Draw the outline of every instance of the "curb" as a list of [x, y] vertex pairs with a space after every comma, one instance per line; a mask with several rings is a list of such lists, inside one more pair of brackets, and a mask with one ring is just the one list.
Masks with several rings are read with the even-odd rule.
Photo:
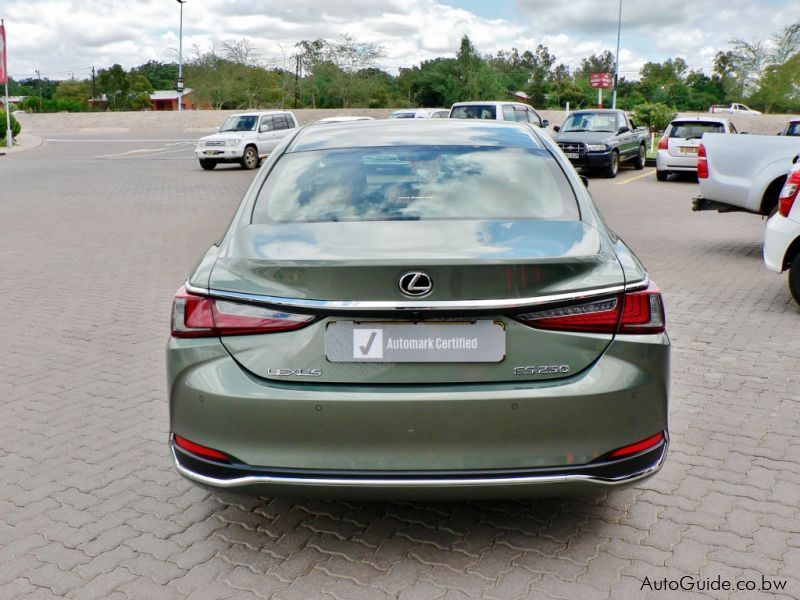
[[0, 150], [0, 156], [13, 155], [33, 149], [43, 144], [44, 140], [41, 137], [28, 134], [22, 134], [23, 139], [25, 140], [25, 144], [22, 146], [13, 146], [10, 150], [6, 148]]

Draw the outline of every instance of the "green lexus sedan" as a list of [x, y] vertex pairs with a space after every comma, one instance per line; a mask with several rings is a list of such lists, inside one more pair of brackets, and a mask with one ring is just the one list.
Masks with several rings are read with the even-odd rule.
[[584, 184], [546, 132], [525, 124], [474, 120], [390, 120], [305, 127], [284, 140], [260, 169], [221, 241], [210, 248], [175, 297], [167, 355], [171, 449], [178, 472], [199, 485], [257, 494], [388, 499], [497, 498], [594, 493], [637, 482], [656, 473], [665, 461], [668, 442], [669, 342], [660, 292], [632, 251], [606, 226]]

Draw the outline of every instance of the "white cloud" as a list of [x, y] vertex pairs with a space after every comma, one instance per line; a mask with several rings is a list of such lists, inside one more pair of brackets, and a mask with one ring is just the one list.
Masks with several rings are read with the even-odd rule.
[[[381, 65], [391, 71], [439, 56], [454, 56], [462, 35], [467, 34], [481, 54], [505, 49], [533, 49], [542, 42], [560, 61], [575, 67], [583, 56], [615, 48], [618, 0], [572, 0], [567, 4], [543, 0], [518, 0], [518, 16], [512, 19], [488, 18], [458, 7], [458, 0], [349, 0], [343, 3], [318, 0], [294, 0], [282, 3], [263, 3], [250, 0], [189, 0], [184, 6], [184, 50], [189, 55], [195, 45], [204, 51], [229, 39], [246, 37], [261, 51], [264, 58], [283, 63], [282, 53], [302, 39], [331, 38], [347, 33], [357, 40], [380, 44], [386, 51]], [[52, 78], [66, 77], [70, 72], [86, 78], [92, 65], [103, 68], [117, 62], [128, 68], [152, 59], [170, 61], [176, 58], [179, 5], [168, 0], [2, 0], [8, 33], [10, 74], [19, 77], [31, 76], [37, 68]], [[763, 39], [797, 19], [796, 0], [712, 0], [680, 3], [657, 0], [653, 2], [624, 2], [621, 69], [630, 79], [647, 60], [661, 61], [671, 56], [683, 56], [693, 68], [710, 66], [717, 51], [725, 48], [730, 38]]]

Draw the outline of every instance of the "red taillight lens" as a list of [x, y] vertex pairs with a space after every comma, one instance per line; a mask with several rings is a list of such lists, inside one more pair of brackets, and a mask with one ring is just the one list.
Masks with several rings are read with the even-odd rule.
[[185, 338], [282, 332], [301, 328], [313, 320], [315, 316], [289, 313], [270, 309], [264, 307], [211, 298], [188, 293], [183, 286], [177, 293], [173, 304], [171, 333], [173, 337]]
[[662, 299], [660, 291], [652, 281], [646, 290], [627, 293], [624, 297], [624, 305], [618, 333], [648, 334], [653, 333], [661, 333], [665, 331], [665, 318]]
[[708, 166], [707, 155], [705, 146], [701, 143], [698, 150], [698, 178], [703, 179], [707, 179], [709, 176], [709, 171]]
[[635, 334], [658, 333], [665, 331], [665, 320], [660, 291], [652, 282], [646, 290], [631, 292], [619, 297], [550, 309], [545, 309], [521, 315], [518, 318], [527, 325], [540, 329], [594, 333], [630, 333]]
[[795, 164], [792, 169], [786, 182], [783, 187], [779, 196], [779, 213], [784, 217], [788, 217], [794, 203], [798, 196], [800, 189], [800, 164]]
[[621, 301], [619, 297], [609, 299], [550, 309], [546, 309], [518, 316], [524, 323], [539, 329], [603, 333], [614, 333], [617, 329], [620, 318]]
[[217, 450], [193, 442], [174, 433], [173, 440], [178, 447], [208, 459], [220, 461], [229, 462], [229, 459], [227, 455]]
[[661, 443], [664, 439], [664, 432], [660, 432], [652, 436], [639, 442], [615, 450], [610, 453], [611, 457], [616, 458], [638, 453], [655, 447]]
[[668, 143], [669, 137], [665, 136], [660, 139], [660, 140], [658, 144], [658, 149], [661, 150], [667, 150], [668, 148]]

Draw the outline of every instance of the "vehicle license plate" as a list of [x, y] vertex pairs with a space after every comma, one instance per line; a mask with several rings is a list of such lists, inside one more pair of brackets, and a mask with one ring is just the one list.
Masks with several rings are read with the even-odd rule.
[[216, 156], [217, 155], [223, 154], [223, 152], [218, 150], [208, 150], [210, 151], [205, 151], [205, 154], [208, 155]]
[[577, 153], [565, 153], [568, 159], [577, 159], [581, 156]]
[[684, 153], [695, 154], [699, 153], [698, 152], [698, 147], [679, 147], [679, 150]]
[[414, 362], [423, 363], [446, 362], [501, 362], [505, 356], [505, 330], [502, 323], [486, 320], [472, 322], [433, 322], [429, 323], [336, 321], [328, 325], [325, 334], [325, 351], [327, 359], [332, 362], [376, 362], [385, 363]]

